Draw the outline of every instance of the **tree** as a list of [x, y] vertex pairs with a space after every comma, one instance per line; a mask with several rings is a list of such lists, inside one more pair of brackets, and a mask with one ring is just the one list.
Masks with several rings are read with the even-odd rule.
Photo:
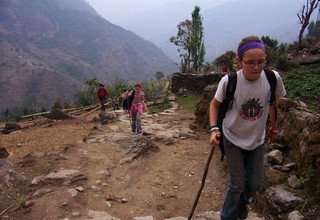
[[191, 21], [187, 19], [184, 21], [180, 22], [177, 26], [178, 29], [177, 36], [172, 36], [169, 41], [173, 43], [180, 48], [178, 48], [179, 55], [181, 58], [181, 62], [179, 67], [181, 72], [186, 72], [191, 69], [190, 68], [190, 46], [189, 42], [191, 29]]
[[202, 66], [204, 62], [205, 49], [203, 35], [203, 31], [202, 18], [200, 14], [200, 8], [199, 6], [195, 6], [195, 8], [193, 12], [192, 13], [192, 21], [190, 37], [190, 44], [192, 65], [192, 69], [196, 71], [199, 71]]
[[157, 71], [155, 74], [155, 78], [159, 81], [163, 78], [164, 78], [164, 73], [161, 71]]
[[31, 113], [30, 112], [28, 108], [26, 107], [28, 106], [24, 106], [23, 111], [23, 115], [27, 115]]
[[78, 106], [85, 106], [93, 104], [96, 102], [96, 92], [99, 86], [100, 82], [94, 77], [89, 79], [84, 83], [88, 86], [87, 87], [85, 90], [78, 91], [75, 95], [76, 99], [77, 99], [76, 104]]
[[279, 49], [278, 48], [278, 44], [279, 44], [277, 40], [275, 39], [273, 39], [268, 36], [262, 36], [261, 39], [265, 45], [275, 50]]
[[10, 108], [6, 108], [3, 112], [4, 118], [7, 123], [11, 117], [11, 113], [9, 109]]
[[302, 8], [300, 12], [298, 13], [297, 14], [299, 21], [299, 22], [301, 25], [300, 31], [299, 32], [298, 43], [299, 49], [302, 49], [302, 42], [303, 34], [305, 30], [308, 26], [309, 24], [310, 18], [314, 10], [317, 8], [320, 1], [320, 0], [306, 0], [306, 4], [302, 6]]
[[178, 31], [177, 36], [170, 37], [170, 42], [174, 43], [175, 45], [179, 46], [178, 51], [181, 58], [181, 62], [179, 67], [181, 72], [187, 72], [191, 70], [191, 69], [197, 71], [201, 68], [204, 62], [205, 50], [203, 32], [202, 18], [200, 15], [200, 7], [195, 5], [195, 9], [192, 13], [192, 21], [188, 20], [188, 19], [178, 24]]
[[317, 21], [316, 23], [313, 21], [312, 20], [308, 26], [308, 32], [306, 36], [308, 38], [315, 38], [319, 37], [318, 34], [319, 36], [320, 22], [320, 21]]
[[226, 64], [229, 70], [234, 71], [234, 66], [233, 66], [235, 58], [236, 58], [236, 54], [235, 52], [230, 50], [231, 51], [228, 51], [221, 55], [215, 59], [215, 64], [219, 66], [223, 65], [221, 64]]

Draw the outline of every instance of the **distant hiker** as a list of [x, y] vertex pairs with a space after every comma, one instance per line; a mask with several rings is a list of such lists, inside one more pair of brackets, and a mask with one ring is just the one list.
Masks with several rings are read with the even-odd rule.
[[113, 111], [118, 110], [119, 106], [118, 99], [119, 98], [115, 97], [112, 99], [112, 107]]
[[221, 71], [224, 75], [225, 74], [228, 72], [228, 68], [226, 64], [224, 62], [221, 67]]
[[[231, 98], [232, 100], [227, 108], [225, 119], [222, 123], [222, 132], [218, 125], [218, 116], [221, 111], [220, 104], [225, 101], [228, 88], [229, 76], [227, 75], [222, 78], [219, 84], [215, 95], [210, 104], [209, 112], [211, 137], [209, 142], [214, 146], [218, 146], [219, 142], [222, 141], [225, 152], [230, 180], [227, 193], [221, 211], [221, 220], [228, 220], [245, 219], [248, 215], [247, 204], [252, 202], [252, 198], [262, 184], [264, 176], [264, 143], [266, 134], [265, 130], [268, 116], [270, 117], [270, 128], [267, 134], [270, 142], [274, 140], [278, 132], [277, 123], [277, 98], [286, 96], [286, 92], [283, 82], [278, 72], [264, 69], [266, 61], [265, 45], [257, 36], [248, 36], [241, 41], [238, 47], [237, 61], [242, 68], [236, 74], [237, 82], [234, 89], [234, 94]], [[270, 74], [273, 75], [275, 88], [273, 94], [269, 80]]]
[[101, 104], [101, 111], [105, 111], [105, 105], [107, 101], [108, 91], [104, 84], [99, 84], [99, 88], [97, 92], [97, 96]]
[[119, 106], [122, 106], [122, 95], [121, 97], [122, 93], [119, 93], [121, 94], [117, 97], [114, 97], [112, 101], [112, 103], [113, 111], [117, 110], [121, 107]]
[[141, 133], [142, 129], [141, 124], [141, 117], [143, 113], [143, 109], [144, 107], [147, 112], [147, 106], [144, 101], [144, 97], [145, 95], [141, 88], [142, 87], [140, 83], [136, 83], [134, 87], [134, 90], [129, 92], [128, 97], [133, 97], [132, 106], [131, 104], [130, 113], [130, 118], [132, 118], [131, 127], [133, 132]]

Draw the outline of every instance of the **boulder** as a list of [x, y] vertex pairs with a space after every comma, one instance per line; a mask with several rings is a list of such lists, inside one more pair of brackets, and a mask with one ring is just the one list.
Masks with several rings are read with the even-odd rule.
[[297, 205], [301, 205], [303, 203], [303, 199], [286, 190], [281, 186], [278, 186], [274, 187], [270, 187], [266, 192], [267, 202], [270, 206], [269, 207], [272, 213], [282, 213], [291, 210], [297, 206]]
[[103, 124], [107, 124], [115, 121], [117, 118], [116, 114], [114, 112], [110, 112], [102, 111], [99, 115], [101, 123]]
[[55, 171], [48, 174], [45, 178], [45, 182], [50, 183], [62, 183], [65, 185], [67, 185], [73, 182], [80, 180], [86, 179], [85, 175], [80, 171], [78, 170], [58, 170], [60, 171]]
[[6, 158], [10, 155], [8, 151], [7, 151], [5, 147], [0, 147], [0, 158]]
[[60, 109], [55, 109], [51, 110], [49, 114], [48, 114], [44, 116], [50, 119], [59, 120], [61, 120], [72, 119], [73, 117], [69, 115]]
[[27, 179], [26, 177], [17, 173], [14, 168], [12, 163], [6, 159], [2, 158], [0, 158], [0, 190], [4, 184], [10, 187], [14, 187], [26, 185], [28, 184]]
[[4, 129], [2, 131], [3, 134], [9, 134], [15, 131], [20, 130], [21, 130], [21, 126], [19, 124], [15, 123], [6, 123]]

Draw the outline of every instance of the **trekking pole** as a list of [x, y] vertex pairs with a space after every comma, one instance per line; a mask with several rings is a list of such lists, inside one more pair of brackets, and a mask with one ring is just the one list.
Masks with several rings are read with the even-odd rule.
[[205, 184], [205, 182], [209, 168], [210, 163], [215, 149], [215, 146], [212, 146], [211, 149], [207, 162], [205, 168], [201, 183], [201, 185], [198, 191], [197, 196], [195, 200], [191, 211], [189, 215], [188, 220], [191, 220], [193, 216], [195, 210], [198, 203], [198, 201], [200, 197]]

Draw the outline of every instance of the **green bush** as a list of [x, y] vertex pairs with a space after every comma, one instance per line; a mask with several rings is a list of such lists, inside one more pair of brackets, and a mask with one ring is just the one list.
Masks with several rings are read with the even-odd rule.
[[24, 194], [20, 194], [18, 199], [19, 207], [23, 208], [24, 206], [25, 208], [25, 204], [27, 200], [26, 196]]
[[87, 86], [87, 88], [83, 90], [78, 91], [75, 95], [76, 101], [75, 103], [77, 107], [81, 106], [87, 106], [93, 104], [97, 102], [96, 96], [96, 92], [98, 89], [100, 83], [95, 77], [87, 80], [85, 83]]
[[287, 74], [283, 77], [286, 88], [288, 93], [288, 97], [294, 99], [299, 99], [304, 101], [310, 104], [312, 109], [316, 110], [320, 110], [320, 68], [315, 68], [317, 69], [305, 70], [299, 70], [291, 72]]
[[195, 112], [196, 108], [196, 106], [198, 102], [201, 98], [202, 95], [198, 94], [193, 94], [189, 93], [191, 94], [187, 94], [187, 96], [179, 96], [177, 97], [177, 101], [178, 105], [187, 110], [187, 111], [192, 113]]
[[277, 56], [275, 60], [275, 63], [276, 69], [284, 71], [288, 71], [294, 68], [298, 67], [298, 64], [294, 61], [288, 59], [286, 55], [286, 54], [279, 53], [281, 54]]
[[148, 108], [148, 113], [151, 114], [162, 112], [165, 110], [170, 108], [171, 106], [170, 102], [167, 97], [165, 98], [164, 98], [163, 102], [158, 104], [155, 104], [149, 107]]
[[234, 69], [234, 64], [233, 66], [236, 57], [236, 53], [233, 51], [228, 51], [226, 52], [215, 59], [215, 64], [219, 66], [224, 65], [222, 64], [226, 64], [228, 68], [228, 70], [232, 71], [236, 71]]
[[86, 106], [96, 103], [96, 101], [95, 96], [91, 94], [89, 90], [80, 90], [82, 91], [78, 91], [75, 95], [76, 99], [76, 103], [75, 103], [77, 107], [84, 106]]
[[122, 94], [125, 89], [129, 89], [130, 86], [129, 86], [128, 82], [125, 81], [121, 79], [117, 78], [116, 78], [112, 84], [108, 86], [109, 94], [109, 100], [120, 96], [120, 94]]
[[163, 80], [162, 81], [152, 82], [144, 82], [142, 86], [142, 88], [145, 94], [145, 98], [147, 101], [151, 101], [154, 102], [158, 100], [163, 99], [166, 94], [168, 87], [167, 81]]

